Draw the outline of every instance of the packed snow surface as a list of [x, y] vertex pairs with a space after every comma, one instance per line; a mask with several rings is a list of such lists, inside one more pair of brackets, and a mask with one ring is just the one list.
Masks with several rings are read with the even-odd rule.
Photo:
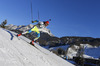
[[[28, 43], [26, 42], [30, 42], [30, 40], [22, 36], [19, 37], [19, 39], [13, 34], [17, 34], [16, 33], [3, 29], [0, 28], [0, 66], [75, 66], [70, 63], [64, 60], [51, 52], [50, 52], [47, 50], [41, 47], [37, 44], [34, 45], [37, 47], [37, 48], [36, 48]], [[41, 50], [36, 49], [39, 48]]]

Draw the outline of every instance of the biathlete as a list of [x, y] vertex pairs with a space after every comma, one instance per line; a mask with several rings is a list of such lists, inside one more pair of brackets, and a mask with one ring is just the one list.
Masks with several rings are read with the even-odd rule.
[[30, 43], [34, 45], [34, 41], [38, 40], [40, 36], [40, 30], [38, 30], [44, 28], [49, 25], [49, 21], [45, 21], [41, 22], [42, 21], [34, 20], [36, 21], [32, 21], [32, 23], [38, 22], [38, 24], [34, 25], [33, 28], [30, 29], [30, 30], [23, 32], [19, 34], [17, 34], [18, 37], [22, 35], [22, 34], [31, 33], [33, 30], [37, 35], [37, 37], [30, 42]]

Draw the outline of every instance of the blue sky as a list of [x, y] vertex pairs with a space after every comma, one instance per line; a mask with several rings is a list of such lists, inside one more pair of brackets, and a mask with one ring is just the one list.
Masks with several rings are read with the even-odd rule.
[[[49, 19], [52, 19], [52, 21], [51, 21], [49, 26], [46, 28], [50, 29], [53, 34], [58, 37], [67, 36], [76, 36], [89, 37], [100, 38], [100, 28], [99, 30], [100, 26], [100, 0], [32, 0], [33, 16], [33, 20], [39, 19], [38, 18], [38, 12], [39, 10], [40, 19], [41, 21], [45, 21]], [[0, 0], [0, 22], [1, 22], [6, 19], [8, 20], [8, 24], [21, 25], [26, 25], [31, 24], [31, 3], [30, 5], [31, 0]]]

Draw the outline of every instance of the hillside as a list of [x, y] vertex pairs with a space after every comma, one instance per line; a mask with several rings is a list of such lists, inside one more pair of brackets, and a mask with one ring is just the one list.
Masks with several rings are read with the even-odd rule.
[[[36, 44], [34, 45], [40, 49], [40, 50], [37, 49], [31, 45], [24, 41], [25, 40], [29, 41], [30, 41], [30, 40], [22, 36], [21, 35], [20, 41], [15, 35], [14, 37], [14, 32], [13, 32], [6, 30], [0, 28], [0, 65], [3, 66], [73, 66], [72, 64], [66, 61], [54, 54], [43, 48]], [[25, 39], [23, 40], [21, 39]]]

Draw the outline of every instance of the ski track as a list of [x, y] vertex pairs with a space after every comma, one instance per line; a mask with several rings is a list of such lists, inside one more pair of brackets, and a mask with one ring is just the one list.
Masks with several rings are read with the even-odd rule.
[[70, 63], [66, 61], [52, 53], [45, 49], [41, 47], [35, 43], [35, 46], [41, 50], [36, 49], [34, 46], [33, 46], [26, 42], [21, 39], [22, 38], [27, 41], [30, 42], [30, 40], [22, 36], [18, 39], [15, 35], [17, 34], [13, 32], [8, 30], [2, 29], [0, 27], [0, 66], [75, 66]]

